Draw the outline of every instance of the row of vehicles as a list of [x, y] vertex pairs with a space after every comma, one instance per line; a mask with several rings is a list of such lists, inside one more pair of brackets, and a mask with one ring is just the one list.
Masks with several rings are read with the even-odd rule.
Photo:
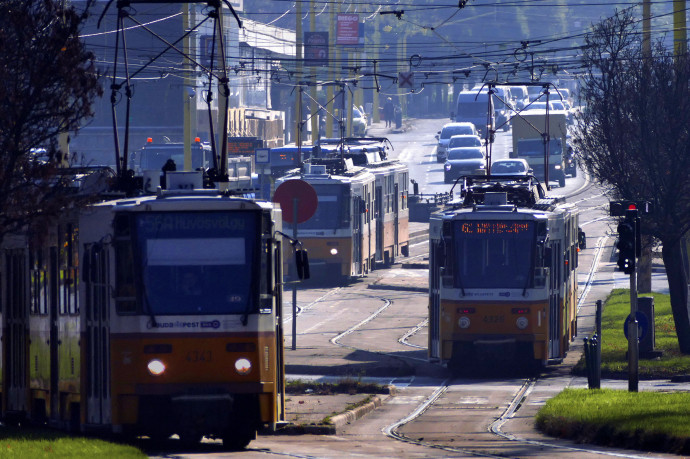
[[103, 186], [101, 200], [81, 210], [67, 213], [49, 224], [47, 234], [28, 232], [11, 236], [0, 249], [0, 320], [2, 327], [0, 370], [1, 413], [5, 422], [37, 422], [68, 430], [117, 433], [164, 438], [177, 433], [184, 443], [194, 444], [204, 436], [221, 439], [229, 449], [244, 448], [262, 428], [274, 428], [285, 419], [285, 390], [282, 286], [285, 273], [297, 280], [305, 269], [291, 262], [295, 244], [310, 250], [314, 272], [342, 280], [363, 276], [378, 265], [388, 265], [400, 256], [408, 255], [407, 167], [387, 157], [383, 140], [361, 140], [322, 145], [302, 168], [288, 172], [278, 181], [304, 180], [317, 190], [319, 205], [314, 217], [298, 227], [300, 241], [283, 239], [293, 228], [284, 226], [279, 205], [253, 198], [237, 181], [209, 188], [202, 170], [191, 172], [165, 171], [161, 187], [110, 201], [107, 197], [120, 194]]
[[[510, 158], [526, 160], [536, 177], [545, 182], [556, 181], [561, 187], [565, 186], [566, 176], [576, 177], [577, 165], [573, 150], [569, 143], [568, 128], [571, 118], [570, 110], [565, 109], [564, 101], [549, 101], [549, 111], [546, 110], [546, 102], [532, 101], [525, 99], [522, 110], [516, 110], [509, 120], [512, 127], [512, 148], [509, 153]], [[444, 163], [444, 183], [451, 183], [461, 176], [487, 169], [486, 160], [483, 150], [487, 142], [493, 142], [493, 136], [481, 131], [482, 126], [492, 129], [508, 126], [508, 119], [500, 126], [493, 116], [488, 116], [488, 123], [478, 127], [465, 116], [480, 105], [484, 107], [484, 113], [492, 113], [490, 105], [482, 97], [488, 99], [489, 93], [483, 90], [475, 90], [461, 93], [458, 98], [458, 111], [462, 114], [457, 116], [458, 121], [445, 124], [436, 136], [437, 140], [436, 160]], [[511, 87], [497, 87], [496, 91], [508, 100], [515, 100], [506, 93]], [[496, 100], [502, 100], [499, 94]], [[462, 113], [461, 106], [466, 110]]]

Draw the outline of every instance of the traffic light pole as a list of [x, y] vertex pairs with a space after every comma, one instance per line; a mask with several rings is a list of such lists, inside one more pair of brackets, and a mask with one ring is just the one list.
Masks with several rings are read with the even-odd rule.
[[628, 386], [630, 392], [638, 392], [639, 372], [639, 350], [638, 327], [638, 322], [636, 318], [637, 310], [637, 297], [636, 282], [637, 284], [636, 273], [637, 269], [635, 268], [630, 275], [630, 319], [628, 322], [628, 354], [629, 376], [629, 382]]

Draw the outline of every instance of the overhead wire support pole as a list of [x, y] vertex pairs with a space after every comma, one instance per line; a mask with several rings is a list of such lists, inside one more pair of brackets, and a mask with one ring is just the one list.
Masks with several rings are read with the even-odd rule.
[[[545, 91], [544, 92], [546, 96], [546, 107], [544, 143], [545, 165], [544, 164], [545, 170], [545, 183], [547, 191], [550, 190], [549, 179], [549, 171], [550, 163], [549, 159], [550, 151], [550, 140], [549, 99], [549, 94], [548, 85], [544, 87]], [[562, 146], [563, 149], [566, 146]]]
[[214, 35], [213, 33], [210, 61], [208, 91], [206, 97], [207, 108], [209, 120], [209, 132], [214, 170], [219, 171], [220, 164], [217, 153], [217, 148], [215, 136], [214, 121], [212, 108], [213, 94], [213, 80], [212, 75], [214, 67], [215, 54], [216, 38], [215, 32], [218, 26], [218, 17], [219, 13], [217, 9], [216, 9], [209, 13], [209, 17], [213, 16], [214, 20], [213, 25]]
[[[224, 89], [225, 101], [225, 124], [223, 132], [224, 137], [227, 137], [229, 94], [226, 59], [223, 38], [221, 5], [225, 4], [232, 13], [241, 29], [243, 23], [228, 0], [209, 0], [201, 2], [155, 0], [117, 0], [117, 22], [115, 56], [111, 89], [111, 100], [115, 148], [116, 170], [118, 177], [124, 176], [127, 166], [127, 151], [129, 147], [129, 127], [132, 91], [130, 85], [131, 79], [145, 69], [169, 50], [172, 49], [183, 56], [186, 60], [208, 73], [210, 82], [215, 77], [212, 64], [210, 70], [188, 54], [185, 50], [181, 50], [176, 47], [178, 43], [186, 38], [209, 18], [214, 17], [218, 26], [214, 26], [214, 50], [215, 48], [215, 34], [219, 33], [219, 46], [223, 63], [222, 74], [218, 85]], [[189, 28], [184, 35], [172, 44], [146, 26], [135, 19], [125, 10], [133, 4], [143, 4], [145, 3], [164, 4], [177, 3], [181, 4], [196, 3], [205, 3], [216, 10], [212, 12], [207, 17], [193, 28]], [[127, 47], [124, 32], [124, 17], [129, 17], [130, 20], [166, 44], [166, 48], [135, 72], [130, 75], [127, 54]], [[120, 143], [116, 113], [117, 93], [121, 87], [117, 82], [118, 59], [120, 51], [120, 38], [122, 42], [123, 52], [125, 63], [125, 85], [127, 101], [124, 140], [124, 152], [120, 148]], [[223, 158], [220, 165], [218, 164], [217, 153], [214, 148], [214, 164], [219, 172], [223, 162], [227, 162], [227, 139], [223, 144]], [[106, 5], [98, 21], [99, 27], [110, 6], [116, 0], [110, 0]], [[220, 175], [227, 177], [227, 168]], [[212, 100], [213, 95], [209, 94], [208, 103]], [[213, 129], [211, 124], [211, 136]]]
[[119, 86], [117, 83], [117, 57], [119, 52], [120, 32], [120, 18], [118, 13], [115, 46], [115, 57], [113, 67], [113, 72], [111, 86], [111, 109], [114, 139], [116, 170], [116, 174], [118, 178], [121, 177], [121, 169], [122, 165], [120, 159], [120, 148], [118, 131], [117, 116], [116, 112], [117, 94], [119, 90]]
[[226, 58], [224, 37], [223, 30], [223, 14], [222, 9], [219, 4], [217, 21], [218, 29], [218, 35], [220, 55], [219, 57], [222, 63], [222, 75], [219, 81], [219, 91], [224, 100], [223, 106], [224, 110], [223, 117], [223, 125], [220, 131], [221, 152], [218, 171], [219, 177], [219, 181], [227, 184], [229, 180], [228, 175], [228, 140], [229, 118], [229, 79], [227, 73], [227, 62]]

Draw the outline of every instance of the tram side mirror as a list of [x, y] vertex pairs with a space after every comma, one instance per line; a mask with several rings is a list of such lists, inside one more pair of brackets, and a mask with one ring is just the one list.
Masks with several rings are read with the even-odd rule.
[[305, 280], [310, 278], [310, 272], [307, 249], [296, 249], [295, 254], [295, 258], [297, 274], [300, 280]]
[[586, 235], [584, 231], [582, 229], [578, 228], [578, 244], [580, 249], [585, 249], [586, 247]]

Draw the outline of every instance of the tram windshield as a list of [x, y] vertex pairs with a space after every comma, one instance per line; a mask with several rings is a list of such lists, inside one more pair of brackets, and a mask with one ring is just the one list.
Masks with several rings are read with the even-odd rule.
[[454, 283], [457, 288], [524, 288], [531, 285], [531, 269], [534, 253], [535, 226], [533, 222], [523, 221], [464, 221], [456, 223], [455, 236], [456, 248], [455, 252], [456, 266], [454, 273]]
[[[518, 142], [518, 155], [521, 157], [533, 156], [540, 157], [544, 157], [545, 152], [544, 143], [541, 139], [520, 139]], [[562, 155], [562, 144], [561, 139], [551, 139], [549, 142], [549, 155]]]
[[[349, 225], [349, 198], [348, 187], [341, 185], [326, 185], [312, 184], [318, 197], [317, 209], [312, 217], [298, 226], [299, 229], [318, 230], [322, 230], [345, 228]], [[291, 224], [286, 226], [290, 228]]]
[[144, 305], [144, 312], [156, 315], [177, 315], [238, 314], [253, 312], [256, 308], [254, 291], [259, 287], [252, 281], [255, 277], [258, 251], [256, 213], [245, 211], [231, 212], [195, 212], [149, 213], [136, 216], [135, 238], [141, 277], [141, 294]]

